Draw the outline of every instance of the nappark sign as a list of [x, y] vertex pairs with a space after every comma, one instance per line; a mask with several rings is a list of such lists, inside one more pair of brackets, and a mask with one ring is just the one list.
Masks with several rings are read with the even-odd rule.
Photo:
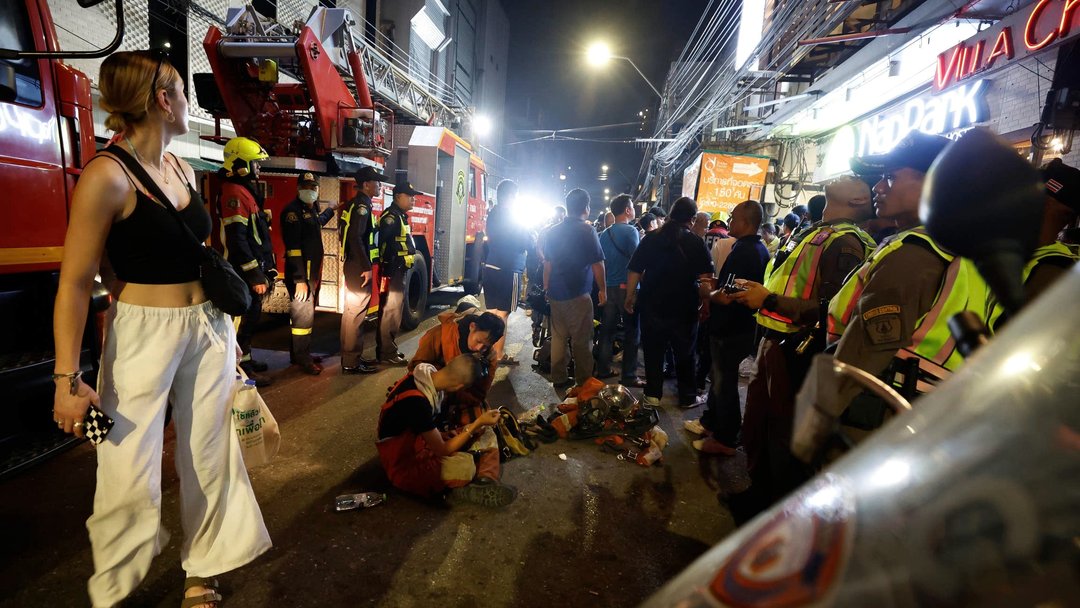
[[1057, 45], [1080, 33], [1080, 0], [1041, 0], [1003, 19], [993, 26], [946, 51], [938, 56], [932, 90], [937, 92], [965, 79], [1003, 66], [1015, 60], [1022, 59]]

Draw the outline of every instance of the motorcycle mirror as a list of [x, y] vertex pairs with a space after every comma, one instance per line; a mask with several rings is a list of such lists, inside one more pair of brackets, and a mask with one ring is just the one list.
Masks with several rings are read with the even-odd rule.
[[931, 167], [924, 183], [920, 216], [933, 238], [950, 251], [972, 260], [1007, 312], [1016, 312], [1023, 304], [1022, 270], [1037, 244], [1045, 199], [1044, 188], [1038, 172], [1008, 144], [985, 128], [975, 128], [966, 133], [944, 150]]

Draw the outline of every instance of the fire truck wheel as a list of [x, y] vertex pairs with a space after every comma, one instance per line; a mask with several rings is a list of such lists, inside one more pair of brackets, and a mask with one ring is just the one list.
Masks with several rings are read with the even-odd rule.
[[417, 254], [413, 266], [407, 272], [404, 279], [405, 291], [405, 297], [403, 305], [402, 327], [410, 330], [416, 328], [422, 321], [426, 312], [429, 288], [430, 284], [426, 260], [421, 255]]

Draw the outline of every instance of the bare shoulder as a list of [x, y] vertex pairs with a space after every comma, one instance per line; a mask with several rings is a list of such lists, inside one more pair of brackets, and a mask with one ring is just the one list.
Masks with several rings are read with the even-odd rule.
[[116, 214], [123, 210], [128, 199], [134, 192], [135, 187], [128, 171], [118, 158], [107, 152], [100, 152], [85, 168], [78, 181], [74, 194], [77, 201], [92, 201], [96, 208]]

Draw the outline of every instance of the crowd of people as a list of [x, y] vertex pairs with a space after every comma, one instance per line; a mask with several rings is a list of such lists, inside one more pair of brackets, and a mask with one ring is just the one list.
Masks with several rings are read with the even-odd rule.
[[[919, 208], [926, 172], [950, 140], [913, 131], [888, 154], [853, 159], [853, 175], [830, 181], [821, 194], [769, 224], [763, 204], [747, 199], [724, 216], [705, 213], [687, 196], [640, 214], [629, 194], [613, 196], [594, 226], [592, 200], [585, 190], [571, 189], [550, 225], [535, 235], [512, 220], [518, 186], [501, 182], [489, 220], [483, 279], [485, 309], [469, 303], [441, 314], [409, 360], [398, 349], [404, 278], [418, 256], [407, 225], [416, 190], [402, 180], [377, 221], [371, 204], [388, 178], [370, 165], [355, 173], [357, 196], [332, 209], [317, 210], [319, 180], [309, 172], [296, 177], [297, 194], [279, 220], [285, 247], [284, 282], [290, 297], [292, 362], [311, 375], [324, 371], [310, 345], [323, 253], [321, 229], [338, 213], [346, 293], [341, 325], [341, 369], [344, 374], [373, 374], [379, 364], [405, 366], [378, 414], [376, 448], [391, 484], [405, 492], [501, 507], [515, 500], [516, 490], [502, 482], [495, 427], [502, 416], [486, 400], [498, 366], [518, 364], [505, 353], [506, 331], [527, 280], [541, 296], [533, 304], [534, 321], [550, 326], [550, 383], [562, 393], [594, 377], [641, 390], [645, 407], [662, 407], [666, 377], [676, 379], [672, 406], [703, 411], [684, 423], [698, 452], [725, 458], [745, 449], [752, 484], [740, 502], [743, 517], [759, 512], [806, 480], [815, 467], [791, 455], [795, 398], [813, 355], [823, 352], [886, 380], [910, 399], [931, 390], [964, 362], [946, 324], [957, 311], [973, 311], [994, 331], [1002, 324], [1001, 310], [971, 262], [942, 248], [920, 223]], [[184, 253], [209, 236], [211, 221], [190, 166], [164, 149], [188, 128], [183, 81], [171, 64], [147, 52], [120, 52], [104, 60], [99, 81], [107, 125], [119, 135], [85, 169], [75, 192], [56, 305], [55, 423], [67, 433], [82, 434], [92, 404], [117, 421], [109, 439], [97, 447], [97, 482], [93, 514], [87, 523], [96, 569], [87, 587], [94, 606], [113, 606], [135, 590], [166, 540], [160, 524], [162, 447], [167, 406], [171, 405], [182, 499], [185, 608], [207, 607], [222, 601], [214, 576], [252, 561], [271, 546], [228, 415], [237, 365], [259, 384], [269, 382], [251, 353], [251, 336], [278, 268], [268, 238], [271, 221], [254, 184], [266, 152], [254, 141], [237, 137], [226, 146], [220, 206], [227, 258], [250, 288], [251, 304], [236, 328], [202, 288], [200, 256]], [[1056, 160], [1043, 167], [1046, 197], [1040, 246], [1023, 272], [1028, 298], [1037, 296], [1078, 260], [1076, 250], [1059, 241], [1061, 231], [1076, 223], [1080, 203], [1080, 171]], [[99, 267], [117, 299], [109, 314], [98, 389], [83, 383], [78, 367], [90, 289]], [[883, 400], [854, 389], [840, 396], [836, 413], [854, 438], [874, 432], [890, 414]], [[375, 359], [365, 359], [364, 322], [371, 298], [376, 263], [387, 300], [381, 307]], [[754, 357], [744, 404], [740, 396], [740, 366]]]

